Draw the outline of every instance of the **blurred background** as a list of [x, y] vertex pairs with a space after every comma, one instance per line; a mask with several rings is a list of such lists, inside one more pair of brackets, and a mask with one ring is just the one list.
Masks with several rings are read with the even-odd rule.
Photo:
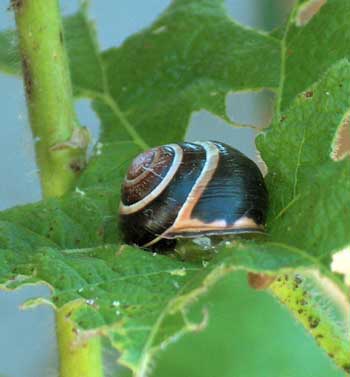
[[[254, 291], [247, 286], [245, 274], [240, 273], [230, 276], [218, 284], [213, 291], [193, 308], [193, 314], [198, 316], [204, 304], [210, 310], [209, 327], [201, 333], [187, 335], [160, 355], [151, 376], [250, 377], [328, 377], [345, 376], [331, 362], [300, 325], [293, 320], [287, 311], [276, 302], [267, 293]], [[51, 293], [44, 285], [24, 288], [14, 292], [0, 292], [0, 377], [43, 377], [58, 376], [58, 363], [54, 324], [54, 314], [50, 308], [44, 307], [23, 311], [18, 308], [27, 299]], [[28, 124], [22, 82], [16, 78], [0, 74], [0, 100], [1, 126], [0, 171], [2, 183], [0, 187], [0, 210], [26, 203], [40, 200], [40, 190], [34, 158], [31, 133]], [[121, 0], [114, 2], [107, 0], [91, 0], [90, 15], [97, 25], [100, 44], [103, 49], [119, 45], [130, 35], [149, 25], [169, 4], [171, 0]], [[253, 130], [246, 128], [235, 129], [204, 110], [193, 115], [187, 136], [188, 140], [207, 139], [224, 140], [256, 160]], [[243, 24], [263, 30], [270, 30], [280, 24], [288, 12], [292, 0], [226, 0], [227, 8], [234, 19]], [[267, 92], [250, 93], [229, 94], [227, 102], [229, 116], [238, 123], [257, 125], [261, 127], [267, 124], [270, 118], [273, 104], [273, 96]], [[89, 107], [89, 101], [77, 101], [77, 109], [81, 123], [89, 127], [96, 141], [98, 134], [99, 121]], [[106, 376], [128, 375], [127, 371], [117, 367], [115, 361], [117, 354], [106, 346]], [[12, 12], [8, 11], [9, 0], [0, 0], [0, 30], [15, 27]], [[79, 5], [79, 0], [60, 0], [63, 13], [69, 14], [75, 11]]]

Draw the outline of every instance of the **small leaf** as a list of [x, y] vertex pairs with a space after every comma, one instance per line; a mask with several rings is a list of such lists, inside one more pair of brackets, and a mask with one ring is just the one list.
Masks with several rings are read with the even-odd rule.
[[[160, 144], [183, 139], [192, 112], [205, 108], [221, 116], [226, 118], [225, 97], [228, 91], [277, 87], [280, 55], [280, 46], [277, 40], [261, 33], [243, 28], [228, 17], [221, 0], [209, 1], [190, 0], [192, 1], [174, 1], [168, 9], [151, 27], [127, 40], [120, 48], [107, 50], [103, 55], [103, 59], [109, 91], [112, 98], [118, 105], [118, 109], [111, 108], [109, 118], [119, 131], [114, 140], [122, 140], [119, 129], [131, 127], [150, 145]], [[106, 129], [111, 127], [106, 118], [107, 112], [105, 107], [99, 105], [95, 108], [102, 118]], [[102, 142], [107, 138], [111, 142], [111, 134], [109, 130], [102, 134]], [[125, 115], [120, 116], [119, 111]]]
[[94, 25], [87, 17], [87, 6], [85, 5], [80, 11], [73, 15], [65, 18], [63, 23], [64, 29], [64, 39], [66, 43], [67, 52], [69, 57], [70, 67], [74, 91], [76, 96], [85, 96], [90, 92], [102, 93], [104, 90], [104, 84], [103, 69], [101, 65], [99, 49], [97, 42]]
[[18, 53], [17, 41], [16, 34], [12, 31], [4, 31], [0, 33], [0, 70], [8, 74], [18, 75], [20, 73], [21, 69], [20, 59]]

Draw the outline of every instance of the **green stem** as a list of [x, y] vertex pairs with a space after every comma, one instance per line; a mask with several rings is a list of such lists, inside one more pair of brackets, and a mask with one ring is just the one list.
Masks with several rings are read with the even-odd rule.
[[350, 346], [349, 329], [345, 324], [343, 328], [336, 319], [335, 313], [330, 313], [329, 302], [322, 302], [321, 295], [317, 295], [317, 287], [310, 287], [310, 283], [303, 276], [292, 274], [286, 274], [277, 278], [272, 284], [269, 289], [276, 298], [291, 311], [294, 316], [310, 333], [322, 349], [333, 359], [334, 363], [348, 373], [350, 373]]
[[74, 107], [68, 61], [64, 46], [64, 40], [58, 2], [57, 0], [12, 0], [12, 5], [15, 11], [21, 54], [24, 80], [31, 127], [35, 140], [37, 162], [40, 170], [40, 178], [44, 197], [61, 196], [73, 188], [78, 175], [85, 165], [86, 148], [88, 143], [88, 131], [78, 125]]
[[[87, 130], [79, 125], [75, 114], [68, 60], [64, 45], [64, 38], [58, 0], [12, 0], [12, 7], [15, 13], [22, 60], [23, 71], [30, 122], [35, 141], [37, 163], [40, 170], [40, 175], [43, 197], [53, 197], [62, 196], [73, 188], [78, 177], [86, 162], [86, 150], [89, 140], [89, 134]], [[98, 338], [89, 340], [82, 346], [72, 347], [77, 337], [72, 322], [67, 319], [67, 310], [72, 310], [68, 304], [68, 308], [57, 310], [57, 336], [60, 354], [60, 363], [61, 377], [103, 377], [100, 342]]]
[[58, 344], [61, 361], [60, 366], [60, 377], [103, 377], [103, 364], [101, 354], [101, 343], [99, 338], [95, 338], [88, 340], [83, 344], [76, 344], [76, 338], [77, 330], [70, 318], [71, 314], [74, 309], [75, 304], [69, 304], [62, 308], [57, 315], [57, 332], [60, 336], [58, 338]]

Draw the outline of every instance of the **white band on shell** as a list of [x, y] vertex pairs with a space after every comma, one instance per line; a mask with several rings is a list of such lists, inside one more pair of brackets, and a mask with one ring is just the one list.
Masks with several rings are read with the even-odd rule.
[[[120, 214], [126, 215], [129, 214], [134, 213], [145, 207], [147, 205], [161, 194], [171, 181], [176, 173], [182, 161], [183, 157], [183, 150], [179, 145], [175, 144], [169, 144], [165, 146], [172, 148], [175, 152], [171, 167], [170, 168], [165, 176], [158, 186], [142, 199], [134, 203], [129, 205], [125, 205], [125, 204], [121, 202], [119, 210]], [[153, 172], [151, 168], [148, 168], [149, 172]]]

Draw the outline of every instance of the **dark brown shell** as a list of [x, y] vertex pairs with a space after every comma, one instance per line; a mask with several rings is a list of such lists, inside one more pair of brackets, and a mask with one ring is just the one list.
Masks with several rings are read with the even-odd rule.
[[122, 188], [120, 210], [120, 223], [126, 242], [148, 247], [162, 240], [183, 237], [196, 237], [204, 235], [256, 232], [262, 232], [266, 218], [268, 195], [262, 175], [256, 164], [234, 148], [222, 143], [209, 141], [194, 143], [171, 144], [151, 149], [136, 157], [128, 171]]

